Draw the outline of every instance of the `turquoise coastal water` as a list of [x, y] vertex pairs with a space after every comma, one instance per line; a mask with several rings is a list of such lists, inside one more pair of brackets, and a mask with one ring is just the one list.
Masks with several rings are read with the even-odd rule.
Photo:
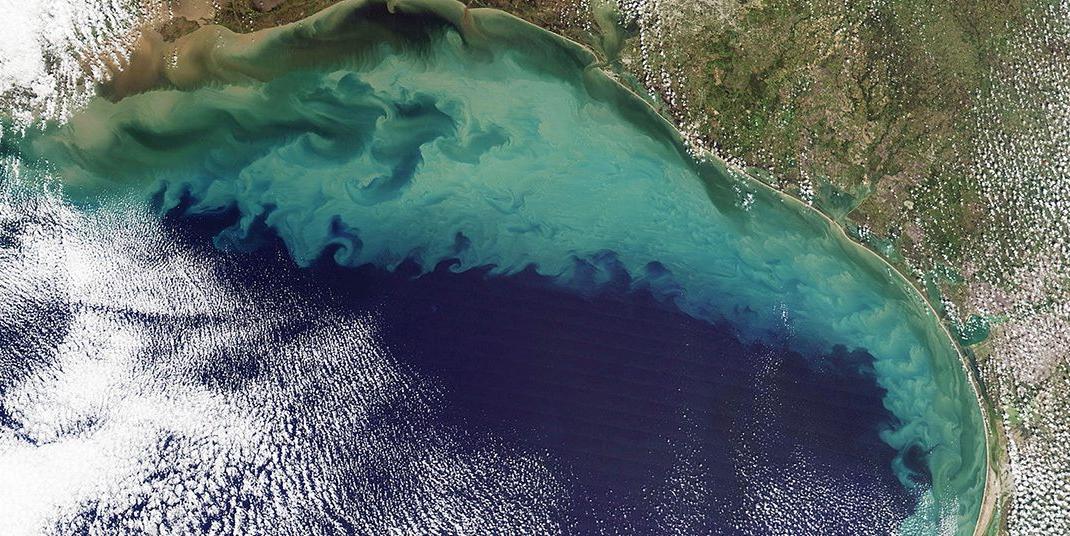
[[984, 487], [984, 431], [979, 407], [952, 345], [925, 307], [879, 260], [845, 239], [814, 212], [794, 206], [768, 190], [730, 177], [715, 165], [700, 165], [688, 158], [672, 131], [640, 101], [590, 66], [593, 59], [582, 50], [497, 12], [463, 12], [457, 3], [402, 3], [392, 6], [405, 14], [390, 14], [383, 6], [345, 3], [302, 23], [245, 38], [209, 28], [179, 43], [176, 63], [156, 62], [162, 88], [112, 101], [97, 99], [66, 126], [30, 136], [18, 149], [26, 160], [41, 158], [63, 179], [72, 198], [86, 203], [112, 193], [136, 191], [168, 211], [187, 202], [191, 213], [239, 212], [241, 218], [215, 239], [220, 248], [251, 248], [265, 228], [280, 236], [297, 264], [309, 265], [326, 254], [342, 266], [371, 264], [391, 269], [410, 259], [428, 272], [443, 260], [456, 260], [453, 271], [490, 266], [493, 274], [515, 273], [529, 267], [570, 287], [591, 288], [610, 278], [612, 267], [623, 266], [638, 285], [697, 319], [730, 322], [745, 339], [775, 341], [790, 333], [792, 346], [822, 350], [838, 345], [870, 351], [886, 407], [900, 421], [882, 433], [882, 439], [901, 452], [925, 452], [932, 485], [918, 485], [902, 456], [894, 468], [904, 485], [917, 489], [920, 507], [900, 529], [905, 534], [932, 534], [950, 522], [960, 535], [972, 533]]

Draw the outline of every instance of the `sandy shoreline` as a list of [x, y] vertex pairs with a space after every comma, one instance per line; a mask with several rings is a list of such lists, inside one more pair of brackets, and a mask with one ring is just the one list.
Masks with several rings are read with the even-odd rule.
[[[958, 356], [959, 363], [974, 393], [983, 420], [985, 451], [985, 483], [974, 535], [986, 534], [993, 525], [998, 527], [999, 521], [995, 516], [1002, 493], [997, 467], [993, 467], [996, 452], [1006, 451], [993, 429], [994, 423], [979, 381], [974, 374], [975, 366], [965, 354], [933, 305], [909, 278], [877, 252], [850, 237], [842, 226], [826, 214], [796, 197], [777, 189], [744, 171], [730, 168], [728, 164], [712, 153], [699, 154], [699, 160], [710, 161], [727, 169], [769, 192], [789, 200], [801, 211], [811, 210], [821, 216], [825, 223], [838, 231], [836, 239], [850, 243], [876, 258], [898, 278], [895, 284], [909, 286], [913, 296], [920, 298]], [[112, 84], [117, 97], [164, 84], [185, 87], [216, 80], [226, 80], [228, 66], [203, 59], [205, 51], [195, 37], [185, 36], [174, 43], [151, 42], [144, 55]], [[620, 84], [608, 73], [591, 61], [591, 68], [598, 73], [599, 83], [606, 81], [613, 83], [647, 106], [650, 116], [659, 118], [663, 129], [670, 132], [682, 151], [687, 153], [681, 132], [645, 99], [635, 93], [632, 89]], [[447, 15], [436, 13], [458, 26], [464, 26], [471, 14], [462, 4], [448, 1], [436, 2], [404, 3], [410, 6], [433, 5]], [[480, 12], [496, 16], [507, 16], [535, 31], [548, 34], [546, 38], [568, 43], [568, 49], [585, 51], [593, 61], [597, 55], [585, 45], [548, 31], [504, 12], [480, 8]], [[234, 37], [239, 46], [259, 41], [265, 34], [235, 34], [219, 27], [207, 28], [205, 46], [214, 46], [223, 36]], [[330, 16], [327, 9], [308, 18], [286, 24], [313, 24]], [[203, 63], [190, 65], [166, 62], [163, 58], [197, 57]], [[240, 72], [229, 74], [250, 78], [270, 76], [267, 72]], [[335, 6], [344, 4], [359, 5], [361, 2], [343, 2]]]

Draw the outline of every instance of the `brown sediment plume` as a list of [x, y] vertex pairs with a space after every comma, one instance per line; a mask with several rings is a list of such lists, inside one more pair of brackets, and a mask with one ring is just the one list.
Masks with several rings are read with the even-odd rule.
[[114, 68], [110, 82], [105, 85], [105, 96], [111, 97], [134, 94], [159, 86], [161, 82], [160, 76], [163, 71], [163, 60], [161, 51], [165, 48], [162, 36], [155, 31], [147, 30], [140, 35], [128, 58], [126, 65]]
[[[167, 35], [174, 33], [176, 25], [196, 28], [198, 24], [210, 20], [215, 14], [215, 3], [211, 0], [153, 0], [145, 4], [140, 27], [123, 45], [122, 50], [116, 50], [100, 60], [107, 74], [99, 86], [104, 97], [116, 100], [124, 96], [138, 93], [167, 84], [163, 77], [165, 60], [168, 55]], [[91, 70], [87, 64], [84, 69]]]
[[[509, 58], [536, 72], [547, 72], [559, 78], [579, 84], [595, 99], [620, 104], [614, 108], [625, 118], [643, 125], [655, 138], [676, 140], [679, 150], [684, 151], [677, 132], [640, 99], [612, 80], [595, 64], [595, 56], [579, 46], [498, 11], [476, 9], [468, 11], [463, 4], [449, 0], [405, 0], [398, 2], [371, 0], [348, 0], [301, 21], [249, 34], [238, 34], [219, 26], [206, 27], [172, 42], [148, 41], [133, 80], [116, 80], [112, 85], [114, 97], [118, 98], [154, 87], [195, 88], [202, 85], [265, 81], [293, 70], [342, 59], [348, 61], [375, 61], [398, 49], [413, 49], [429, 42], [434, 28], [453, 27], [472, 50], [521, 48], [524, 52]], [[733, 182], [718, 179], [707, 181], [711, 200], [725, 213], [742, 210], [736, 206]], [[866, 265], [877, 280], [886, 268], [882, 265]], [[410, 24], [417, 17], [430, 24]], [[827, 224], [842, 232], [834, 221]], [[799, 210], [807, 214], [809, 209], [800, 205]], [[850, 243], [844, 234], [844, 247]]]
[[478, 34], [464, 4], [451, 0], [346, 0], [299, 21], [242, 35], [219, 25], [204, 26], [171, 42], [165, 42], [157, 32], [147, 30], [139, 42], [129, 65], [117, 72], [102, 88], [102, 95], [115, 100], [153, 88], [168, 87], [188, 89], [211, 83], [236, 83], [267, 80], [294, 69], [338, 59], [347, 55], [358, 55], [372, 47], [385, 44], [400, 47], [411, 46], [410, 40], [421, 43], [417, 28], [406, 31], [396, 14], [439, 20], [442, 25], [452, 25], [466, 40], [475, 40]]
[[[188, 90], [211, 84], [243, 84], [263, 82], [296, 70], [317, 68], [334, 63], [369, 66], [398, 51], [429, 49], [442, 29], [455, 30], [472, 54], [485, 54], [488, 61], [494, 53], [513, 50], [512, 59], [532, 70], [575, 84], [597, 101], [611, 102], [624, 118], [660, 139], [671, 140], [675, 150], [696, 166], [676, 129], [648, 103], [599, 69], [599, 56], [584, 46], [502, 11], [491, 8], [471, 8], [456, 0], [344, 0], [299, 21], [243, 34], [218, 25], [204, 26], [171, 42], [151, 36], [144, 39], [137, 61], [102, 87], [102, 94], [113, 101], [151, 89], [166, 88]], [[710, 194], [717, 204], [727, 197]]]
[[[540, 71], [552, 70], [559, 77], [572, 78], [574, 70], [597, 71], [596, 79], [605, 76], [596, 68], [597, 56], [585, 47], [497, 9], [471, 8], [457, 0], [344, 0], [302, 20], [245, 34], [237, 33], [218, 25], [207, 25], [167, 43], [152, 31], [139, 42], [138, 60], [102, 86], [102, 94], [113, 100], [154, 88], [190, 89], [210, 83], [238, 83], [268, 80], [286, 72], [342, 59], [365, 58], [388, 46], [397, 50], [430, 45], [431, 38], [428, 28], [452, 27], [472, 50], [522, 48], [530, 66]], [[610, 91], [600, 88], [601, 97], [620, 92], [615, 88]], [[412, 24], [412, 19], [422, 19], [424, 24]]]

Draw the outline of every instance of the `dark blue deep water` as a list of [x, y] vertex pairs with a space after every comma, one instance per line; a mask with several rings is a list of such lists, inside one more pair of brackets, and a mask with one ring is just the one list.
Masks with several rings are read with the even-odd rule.
[[[896, 271], [813, 210], [711, 160], [698, 161], [679, 135], [655, 110], [604, 72], [590, 51], [500, 13], [470, 10], [453, 0], [353, 1], [339, 3], [306, 21], [245, 38], [205, 29], [157, 58], [171, 84], [116, 100], [94, 99], [68, 123], [21, 135], [0, 149], [31, 168], [11, 174], [21, 183], [54, 174], [68, 200], [96, 215], [123, 214], [124, 197], [199, 219], [175, 221], [220, 269], [238, 299], [193, 292], [178, 298], [203, 309], [140, 302], [144, 288], [130, 292], [147, 311], [115, 311], [112, 297], [91, 304], [119, 317], [144, 316], [131, 332], [159, 347], [143, 351], [164, 374], [190, 371], [196, 388], [240, 406], [274, 444], [273, 469], [235, 446], [264, 505], [298, 493], [311, 502], [257, 519], [264, 527], [335, 516], [411, 533], [535, 532], [683, 534], [973, 534], [987, 473], [984, 419], [959, 353], [928, 306]], [[160, 275], [163, 286], [194, 274]], [[174, 316], [167, 328], [153, 306]]]
[[[277, 240], [265, 237], [256, 251], [230, 252], [226, 277], [241, 284], [301, 295], [333, 311], [374, 312], [383, 342], [403, 365], [439, 389], [437, 423], [460, 431], [473, 448], [500, 445], [545, 459], [568, 484], [560, 521], [574, 533], [666, 533], [673, 519], [685, 521], [689, 532], [717, 534], [766, 533], [778, 525], [754, 521], [755, 497], [769, 497], [791, 521], [778, 533], [807, 533], [798, 516], [816, 517], [824, 534], [853, 534], [908, 515], [915, 502], [891, 470], [896, 452], [877, 435], [893, 418], [882, 405], [883, 390], [874, 381], [871, 355], [838, 347], [826, 355], [803, 355], [793, 351], [789, 332], [778, 346], [741, 343], [732, 326], [696, 320], [632, 285], [623, 269], [599, 287], [566, 289], [529, 269], [511, 276], [493, 276], [480, 268], [455, 274], [447, 261], [425, 276], [407, 262], [392, 272], [374, 267], [344, 268], [330, 261], [329, 252], [310, 268], [297, 268]], [[211, 239], [230, 218], [169, 218], [171, 227], [210, 252]], [[257, 375], [255, 360], [230, 355], [229, 370]], [[924, 472], [921, 455], [911, 465]], [[614, 269], [611, 253], [602, 269]], [[859, 510], [852, 502], [873, 503]]]

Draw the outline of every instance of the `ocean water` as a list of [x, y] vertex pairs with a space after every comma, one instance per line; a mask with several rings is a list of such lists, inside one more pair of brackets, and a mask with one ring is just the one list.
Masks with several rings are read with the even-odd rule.
[[[235, 255], [240, 263], [264, 268], [262, 273], [238, 276], [244, 287], [262, 282], [350, 314], [374, 311], [378, 339], [395, 353], [401, 366], [437, 388], [435, 425], [464, 431], [466, 446], [489, 443], [506, 452], [523, 452], [541, 459], [558, 478], [565, 497], [551, 515], [555, 526], [574, 534], [883, 534], [894, 532], [914, 512], [917, 495], [902, 485], [891, 467], [898, 453], [878, 433], [895, 419], [882, 405], [884, 391], [876, 382], [872, 355], [837, 347], [822, 355], [794, 352], [787, 336], [775, 343], [741, 341], [732, 325], [697, 320], [643, 290], [635, 291], [627, 273], [619, 267], [608, 283], [584, 294], [575, 292], [530, 268], [508, 276], [491, 275], [487, 268], [455, 272], [446, 261], [427, 274], [411, 262], [392, 270], [369, 266], [353, 269], [325, 260], [305, 269], [294, 268], [283, 245], [268, 235], [256, 252]], [[227, 218], [175, 217], [173, 227], [206, 243]], [[243, 365], [238, 373], [213, 375], [213, 381], [239, 384], [259, 372]], [[913, 476], [919, 484], [928, 484], [928, 469], [917, 459]]]
[[[644, 291], [626, 292], [623, 286], [586, 297], [563, 291], [530, 271], [503, 277], [489, 277], [480, 269], [456, 275], [445, 268], [411, 281], [368, 268], [356, 274], [320, 273], [346, 296], [375, 302], [384, 340], [408, 357], [405, 361], [443, 387], [443, 417], [465, 430], [498, 438], [521, 449], [541, 453], [566, 483], [569, 499], [561, 512], [561, 525], [571, 534], [805, 534], [890, 533], [914, 511], [916, 496], [900, 484], [890, 467], [897, 452], [879, 439], [878, 431], [893, 419], [882, 406], [882, 391], [874, 380], [871, 356], [838, 348], [822, 355], [801, 355], [784, 346], [741, 343], [730, 326], [708, 324], [671, 309]], [[918, 465], [918, 477], [927, 478], [926, 467]]]
[[[501, 442], [544, 461], [565, 491], [552, 519], [577, 531], [658, 533], [679, 526], [715, 533], [854, 533], [867, 530], [921, 534], [972, 532], [984, 484], [984, 431], [978, 404], [952, 345], [926, 307], [891, 270], [808, 209], [788, 201], [757, 184], [689, 158], [672, 131], [639, 100], [595, 69], [585, 51], [499, 13], [461, 10], [459, 4], [402, 2], [391, 5], [344, 3], [308, 21], [248, 38], [204, 31], [161, 53], [164, 87], [114, 100], [97, 99], [67, 125], [2, 140], [25, 165], [59, 177], [69, 201], [88, 211], [107, 211], [131, 195], [203, 236], [225, 257], [282, 249], [315, 291], [329, 291], [341, 309], [377, 311], [380, 336], [414, 375], [440, 386], [442, 427]], [[287, 264], [262, 262], [269, 274]]]

